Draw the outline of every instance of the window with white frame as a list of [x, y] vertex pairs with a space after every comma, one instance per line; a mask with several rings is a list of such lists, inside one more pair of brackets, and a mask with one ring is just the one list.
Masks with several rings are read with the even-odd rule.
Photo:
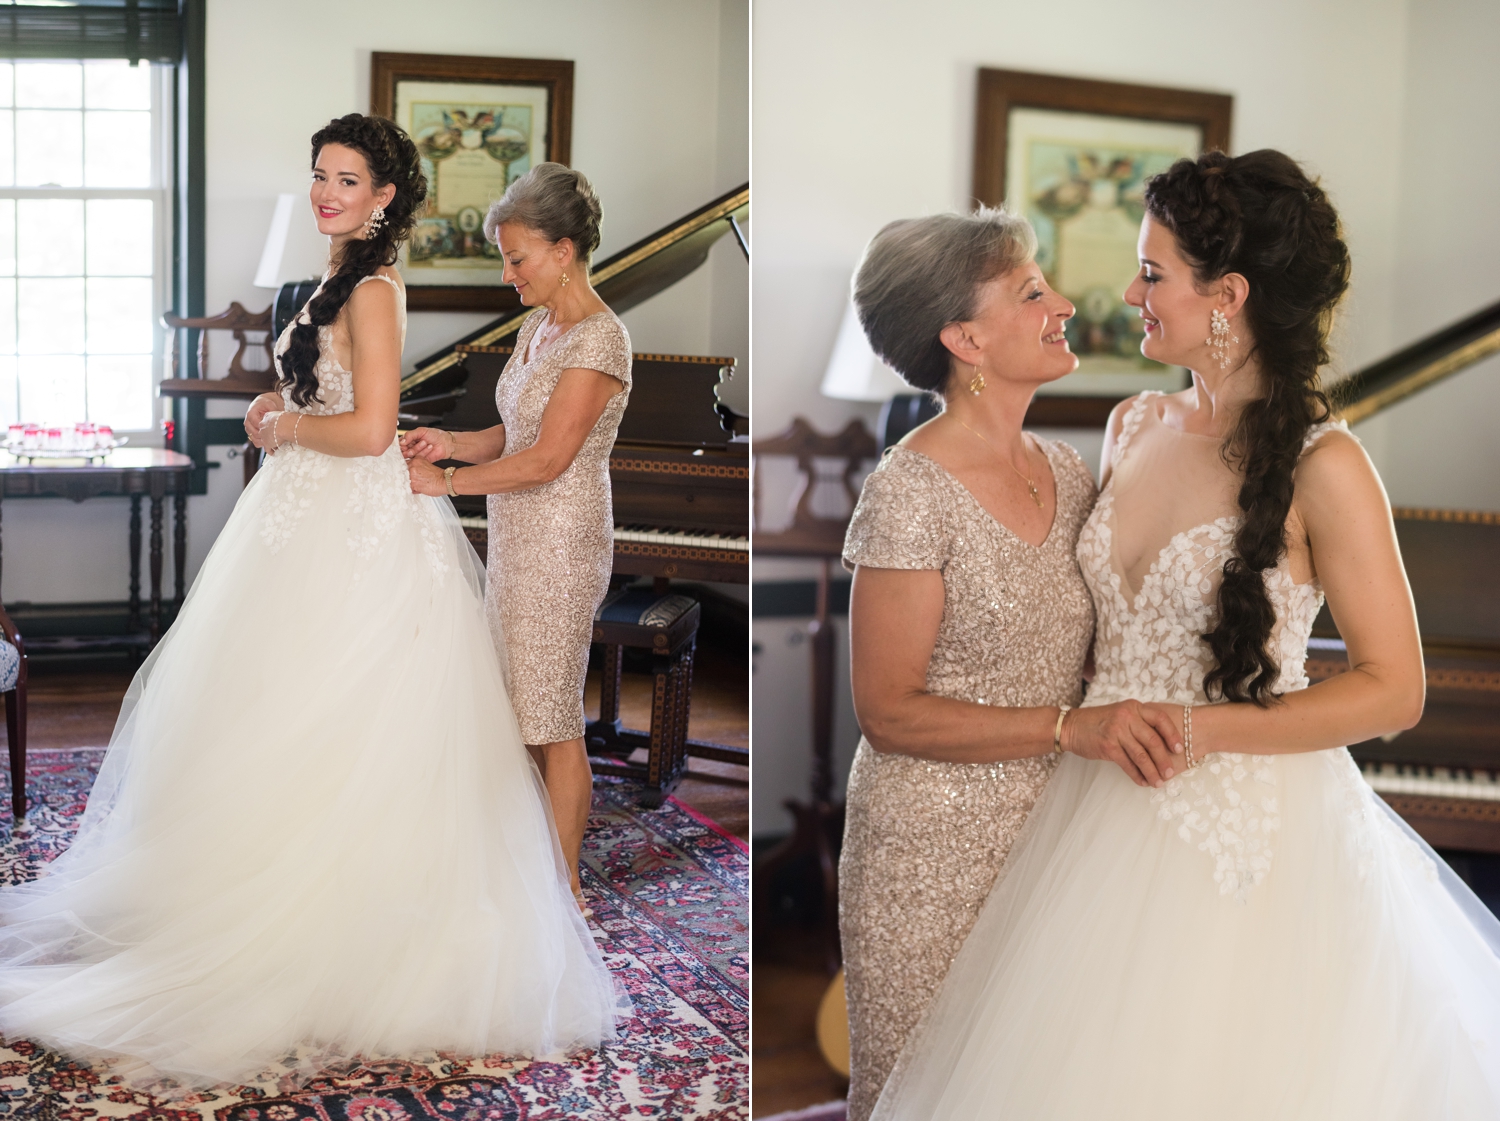
[[160, 68], [114, 60], [0, 62], [0, 423], [69, 424], [82, 421], [138, 432], [155, 428], [155, 371], [160, 368], [163, 331], [159, 327], [169, 266], [171, 213], [166, 170], [165, 90]]

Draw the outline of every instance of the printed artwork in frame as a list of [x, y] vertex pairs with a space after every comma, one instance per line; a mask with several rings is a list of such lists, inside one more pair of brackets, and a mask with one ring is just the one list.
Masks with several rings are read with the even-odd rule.
[[1139, 353], [1144, 330], [1137, 310], [1123, 303], [1122, 294], [1138, 271], [1137, 242], [1145, 181], [1178, 159], [1229, 146], [1232, 96], [1000, 70], [982, 69], [979, 78], [974, 195], [992, 206], [1003, 202], [1029, 219], [1038, 234], [1037, 260], [1050, 285], [1073, 302], [1078, 312], [1065, 324], [1070, 346], [1080, 358], [1078, 371], [1041, 389], [1044, 394], [1095, 397], [1099, 407], [1145, 389], [1175, 390], [1186, 385], [1186, 371], [1149, 361]]
[[504, 313], [519, 306], [513, 290], [502, 283], [503, 264], [497, 248], [485, 240], [481, 224], [489, 204], [501, 196], [509, 184], [539, 162], [569, 162], [574, 63], [570, 61], [373, 52], [372, 57], [372, 112], [395, 121], [412, 137], [421, 154], [428, 185], [427, 206], [398, 265], [407, 284], [408, 306], [416, 310], [472, 310]]

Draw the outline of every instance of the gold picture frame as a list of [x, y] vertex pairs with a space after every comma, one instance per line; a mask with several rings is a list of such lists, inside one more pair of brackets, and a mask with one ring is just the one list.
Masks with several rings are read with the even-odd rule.
[[1136, 244], [1144, 182], [1180, 158], [1229, 147], [1233, 100], [1230, 95], [983, 68], [979, 71], [973, 192], [978, 201], [993, 205], [1004, 203], [1029, 219], [1038, 233], [1038, 261], [1049, 283], [1079, 309], [1067, 325], [1070, 345], [1081, 361], [1076, 372], [1041, 389], [1040, 394], [1081, 399], [1053, 407], [1074, 414], [1095, 401], [1092, 412], [1106, 412], [1118, 400], [1145, 389], [1175, 390], [1185, 384], [1185, 372], [1146, 360], [1140, 353], [1140, 317], [1119, 297], [1137, 271]]
[[515, 178], [540, 161], [570, 161], [573, 70], [572, 61], [373, 52], [371, 88], [372, 112], [401, 124], [417, 144], [428, 179], [428, 204], [398, 265], [407, 284], [408, 306], [414, 310], [456, 310], [504, 313], [520, 306], [513, 290], [502, 282], [503, 264], [495, 247], [485, 241], [481, 227], [485, 210]]

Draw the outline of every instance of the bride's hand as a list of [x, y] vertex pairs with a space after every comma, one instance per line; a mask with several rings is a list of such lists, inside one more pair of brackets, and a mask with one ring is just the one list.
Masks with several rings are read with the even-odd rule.
[[408, 461], [408, 467], [411, 489], [414, 494], [436, 496], [447, 496], [447, 489], [444, 471], [422, 458], [413, 458]]
[[456, 458], [456, 441], [453, 434], [440, 429], [424, 427], [412, 430], [401, 437], [401, 451], [408, 460], [419, 459], [432, 463], [447, 459]]
[[1072, 709], [1063, 727], [1062, 744], [1064, 749], [1085, 758], [1110, 761], [1118, 765], [1138, 785], [1156, 787], [1186, 768], [1181, 753], [1181, 734], [1165, 707], [1128, 700], [1114, 704]]
[[258, 447], [262, 446], [259, 441], [261, 428], [267, 413], [274, 410], [278, 411], [284, 408], [283, 400], [278, 393], [269, 392], [260, 395], [253, 400], [246, 414], [244, 425], [248, 439]]

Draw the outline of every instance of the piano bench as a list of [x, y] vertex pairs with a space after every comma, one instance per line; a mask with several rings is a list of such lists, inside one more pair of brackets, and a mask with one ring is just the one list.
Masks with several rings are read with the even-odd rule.
[[[648, 788], [642, 802], [649, 807], [658, 807], [687, 769], [689, 716], [694, 652], [701, 610], [695, 599], [679, 594], [659, 595], [650, 589], [627, 589], [610, 592], [596, 613], [592, 639], [603, 648], [599, 719], [588, 724], [584, 733], [589, 755], [606, 757], [593, 765], [594, 773], [617, 775], [643, 781]], [[650, 731], [623, 728], [619, 715], [624, 648], [649, 650], [654, 681]], [[645, 764], [628, 762], [629, 756], [641, 746], [648, 750]]]

